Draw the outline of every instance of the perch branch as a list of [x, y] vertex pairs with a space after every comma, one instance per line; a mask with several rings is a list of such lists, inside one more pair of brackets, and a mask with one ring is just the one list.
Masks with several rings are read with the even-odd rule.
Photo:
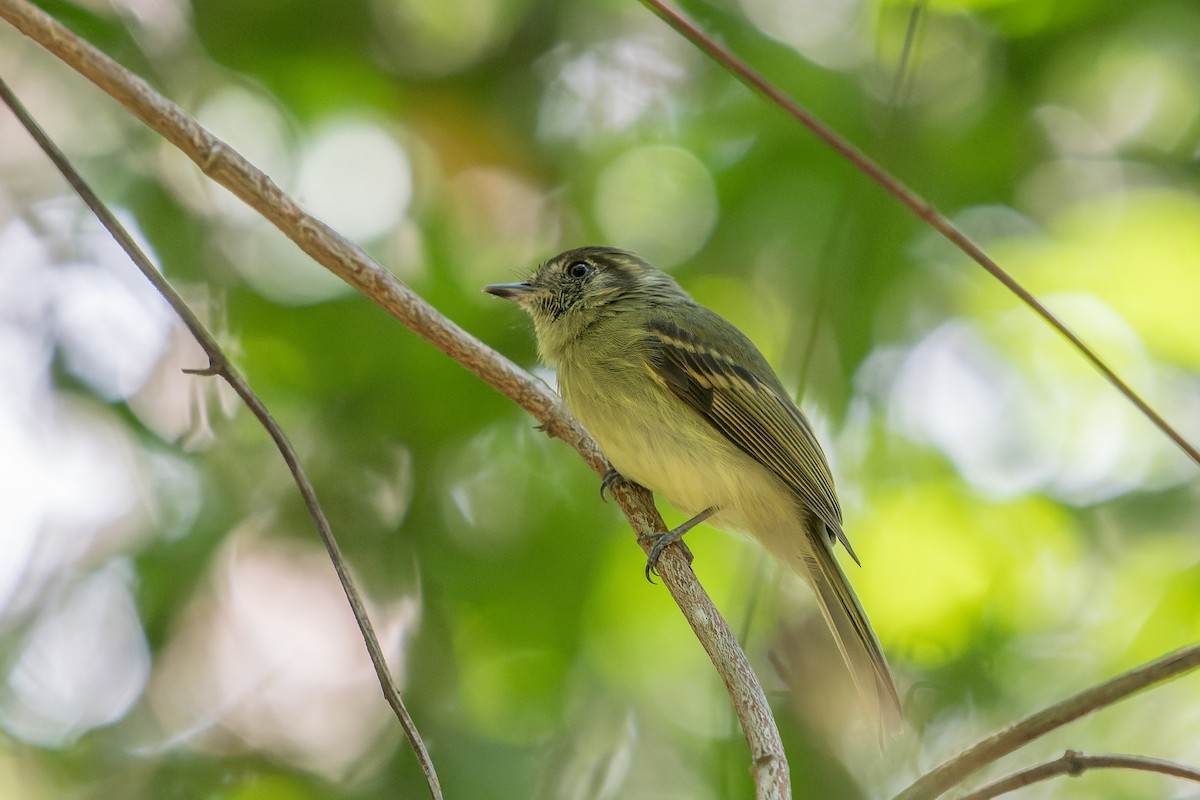
[[[41, 10], [22, 0], [0, 0], [0, 16], [105, 92], [191, 159], [205, 174], [243, 200], [323, 266], [385, 309], [388, 313], [529, 412], [548, 433], [569, 443], [599, 475], [608, 467], [593, 441], [563, 409], [555, 395], [542, 383], [442, 315], [427, 302], [367, 256], [363, 250], [302, 209], [264, 174], [226, 144], [209, 133], [181, 108], [160, 95], [145, 82], [78, 37]], [[790, 798], [790, 778], [778, 732], [762, 689], [736, 639], [691, 570], [679, 547], [671, 546], [659, 561], [659, 574], [725, 683], [749, 746], [758, 798]], [[638, 534], [666, 530], [649, 494], [635, 487], [617, 485], [613, 494]]]

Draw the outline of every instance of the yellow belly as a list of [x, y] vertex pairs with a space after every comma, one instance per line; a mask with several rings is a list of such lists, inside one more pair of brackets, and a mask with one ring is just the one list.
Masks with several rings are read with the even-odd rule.
[[714, 506], [720, 510], [708, 523], [718, 528], [747, 532], [762, 540], [764, 528], [792, 527], [787, 523], [795, 517], [793, 496], [776, 476], [720, 434], [697, 413], [664, 390], [649, 393], [643, 385], [637, 397], [609, 386], [602, 392], [582, 381], [562, 381], [563, 395], [569, 409], [594, 438], [614, 468], [627, 479], [643, 485], [690, 517]]

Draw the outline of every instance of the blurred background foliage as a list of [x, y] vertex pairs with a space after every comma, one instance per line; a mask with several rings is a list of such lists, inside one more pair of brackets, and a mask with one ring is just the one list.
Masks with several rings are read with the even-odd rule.
[[[1012, 296], [796, 125], [721, 72], [635, 2], [556, 3], [545, 0], [90, 0], [44, 7], [183, 106], [457, 322], [522, 365], [538, 370], [527, 320], [478, 287], [518, 276], [565, 247], [603, 242], [640, 251], [753, 336], [809, 410], [828, 449], [862, 568], [850, 572], [896, 670], [918, 740], [883, 759], [854, 716], [855, 704], [806, 590], [742, 539], [705, 529], [690, 536], [697, 571], [745, 643], [778, 714], [799, 797], [880, 797], [999, 724], [1200, 637], [1200, 500], [1195, 468]], [[382, 700], [335, 579], [280, 459], [262, 431], [215, 380], [181, 374], [205, 360], [7, 115], [0, 115], [0, 740], [0, 796], [267, 799], [424, 797], [423, 781]], [[0, 72], [154, 253], [166, 274], [210, 323], [299, 448], [357, 575], [448, 793], [454, 798], [748, 798], [747, 754], [719, 681], [662, 588], [646, 584], [631, 531], [571, 449], [540, 434], [517, 408], [324, 272], [110, 100], [7, 27], [0, 25]], [[1192, 0], [947, 0], [918, 4], [853, 0], [688, 0], [687, 9], [708, 29], [943, 209], [1059, 313], [1194, 441], [1200, 439], [1200, 10]], [[1200, 762], [1200, 684], [1190, 677], [1083, 720], [1003, 762], [1010, 768], [1076, 746]], [[1104, 773], [1027, 790], [1023, 797], [1164, 798], [1182, 789], [1154, 776]]]

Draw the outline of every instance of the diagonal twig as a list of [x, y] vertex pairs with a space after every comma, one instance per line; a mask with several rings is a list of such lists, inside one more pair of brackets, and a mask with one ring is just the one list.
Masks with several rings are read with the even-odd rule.
[[959, 783], [967, 776], [1037, 738], [1053, 730], [1101, 708], [1109, 706], [1153, 685], [1181, 675], [1200, 666], [1200, 645], [1193, 645], [1131, 670], [1030, 715], [989, 736], [928, 772], [896, 796], [894, 800], [932, 800]]
[[1089, 770], [1100, 769], [1121, 769], [1156, 773], [1200, 783], [1200, 769], [1176, 762], [1142, 756], [1123, 754], [1106, 754], [1088, 755], [1071, 749], [1058, 758], [1024, 769], [988, 784], [962, 796], [957, 800], [988, 800], [1038, 782], [1061, 775], [1078, 776]]
[[931, 226], [989, 273], [1060, 334], [1154, 425], [1173, 442], [1195, 463], [1200, 467], [1200, 451], [1159, 414], [1088, 345], [953, 223], [930, 203], [904, 184], [727, 48], [720, 44], [679, 11], [662, 0], [640, 0], [644, 5], [718, 64], [764, 98], [794, 118], [919, 218]]
[[434, 800], [440, 800], [443, 796], [435, 768], [417, 728], [406, 708], [387, 664], [363, 602], [324, 511], [292, 445], [267, 408], [229, 361], [215, 339], [191, 309], [155, 267], [127, 231], [82, 178], [59, 148], [54, 144], [15, 96], [6, 82], [0, 79], [0, 98], [10, 109], [88, 207], [148, 280], [178, 315], [205, 352], [210, 363], [207, 368], [184, 371], [194, 374], [220, 376], [229, 384], [266, 430], [283, 456], [329, 555], [360, 630], [384, 695], [400, 722], [424, 773]]

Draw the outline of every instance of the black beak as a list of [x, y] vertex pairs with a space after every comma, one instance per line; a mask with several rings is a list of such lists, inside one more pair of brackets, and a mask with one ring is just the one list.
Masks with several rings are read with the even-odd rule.
[[530, 283], [526, 282], [510, 283], [493, 284], [483, 287], [483, 291], [496, 296], [509, 300], [520, 302], [528, 297], [536, 291]]

